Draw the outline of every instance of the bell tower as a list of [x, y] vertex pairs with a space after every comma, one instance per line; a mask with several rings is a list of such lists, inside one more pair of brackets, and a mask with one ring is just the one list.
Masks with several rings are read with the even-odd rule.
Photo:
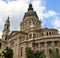
[[8, 39], [8, 37], [10, 30], [10, 24], [9, 17], [8, 17], [4, 26], [4, 27], [2, 38], [3, 42], [4, 41]]

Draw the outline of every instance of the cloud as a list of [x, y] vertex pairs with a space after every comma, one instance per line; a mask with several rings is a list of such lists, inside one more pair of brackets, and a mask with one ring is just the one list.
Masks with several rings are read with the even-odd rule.
[[44, 18], [54, 17], [57, 16], [58, 13], [54, 12], [56, 11], [50, 10], [49, 11], [44, 13]]
[[60, 28], [60, 18], [58, 17], [54, 17], [56, 18], [51, 21], [53, 22], [51, 22], [54, 28]]
[[[46, 5], [45, 7], [46, 1], [44, 0], [31, 0], [33, 1], [29, 0], [15, 0], [17, 1], [5, 0], [9, 2], [8, 3], [4, 2], [6, 1], [0, 0], [0, 26], [2, 26], [3, 27], [5, 23], [5, 20], [6, 22], [8, 15], [10, 18], [10, 20], [11, 24], [10, 22], [11, 26], [10, 24], [11, 29], [10, 27], [11, 31], [14, 30], [19, 30], [20, 26], [20, 22], [22, 21], [24, 14], [27, 10], [28, 8], [28, 4], [31, 2], [33, 5], [34, 10], [36, 11], [39, 18], [40, 19], [43, 21], [44, 21], [43, 26], [45, 23], [44, 19], [45, 21], [45, 18], [53, 17], [57, 15], [57, 13], [56, 12], [52, 10], [46, 11]], [[2, 34], [1, 32], [0, 34]]]
[[48, 13], [50, 16], [56, 16], [57, 14], [55, 11], [51, 10], [49, 10]]

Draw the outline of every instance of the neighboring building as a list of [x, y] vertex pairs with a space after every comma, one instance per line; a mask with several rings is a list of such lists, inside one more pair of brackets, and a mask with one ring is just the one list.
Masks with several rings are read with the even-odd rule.
[[37, 17], [37, 13], [33, 10], [32, 5], [33, 4], [29, 4], [29, 6], [28, 10], [25, 14], [21, 23], [20, 24], [20, 31], [12, 31], [10, 35], [9, 33], [10, 29], [10, 25], [9, 16], [4, 26], [4, 28], [2, 38], [2, 51], [4, 47], [5, 48], [7, 46], [11, 47], [13, 50], [14, 54], [14, 58], [26, 58], [25, 48], [28, 47], [30, 47], [34, 50], [38, 50], [43, 51], [46, 56], [46, 58], [49, 58], [51, 51], [54, 50], [58, 53], [60, 54], [60, 35], [58, 34], [58, 30], [54, 29], [42, 28], [41, 25], [42, 22], [40, 21], [38, 15]]

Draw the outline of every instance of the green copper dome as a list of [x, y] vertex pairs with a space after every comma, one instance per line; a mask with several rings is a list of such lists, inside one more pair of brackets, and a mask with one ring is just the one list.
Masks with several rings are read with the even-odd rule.
[[25, 13], [24, 18], [29, 16], [33, 16], [38, 17], [36, 12], [34, 11], [31, 3], [29, 5], [28, 11]]

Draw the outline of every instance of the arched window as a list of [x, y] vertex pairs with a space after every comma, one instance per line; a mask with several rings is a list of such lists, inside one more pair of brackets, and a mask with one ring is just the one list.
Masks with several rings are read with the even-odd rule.
[[53, 53], [52, 52], [51, 48], [50, 50], [49, 48], [49, 54]]
[[42, 50], [43, 54], [45, 54], [45, 50], [44, 49]]
[[56, 53], [59, 54], [59, 50], [60, 49], [56, 48]]
[[7, 36], [6, 35], [5, 40], [7, 40]]
[[48, 36], [48, 31], [47, 34]]

